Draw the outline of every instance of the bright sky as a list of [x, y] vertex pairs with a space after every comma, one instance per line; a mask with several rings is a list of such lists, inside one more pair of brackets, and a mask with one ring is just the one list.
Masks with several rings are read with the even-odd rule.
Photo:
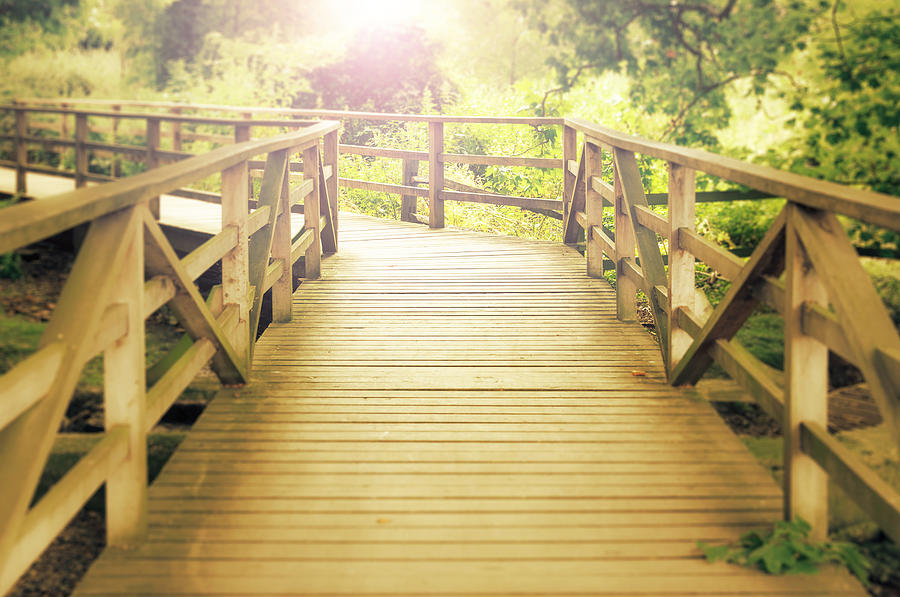
[[338, 22], [342, 22], [345, 28], [352, 30], [369, 27], [375, 28], [399, 24], [423, 23], [434, 18], [447, 7], [441, 7], [444, 3], [431, 0], [344, 0], [332, 4], [336, 13], [335, 17]]

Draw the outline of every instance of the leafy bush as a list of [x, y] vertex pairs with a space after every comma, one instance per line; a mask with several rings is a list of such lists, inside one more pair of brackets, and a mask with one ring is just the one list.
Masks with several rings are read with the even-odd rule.
[[725, 561], [752, 568], [758, 568], [770, 574], [799, 573], [816, 573], [821, 564], [833, 562], [845, 565], [863, 584], [868, 584], [868, 571], [871, 567], [856, 545], [846, 542], [828, 542], [816, 543], [809, 540], [810, 525], [800, 517], [793, 521], [777, 521], [773, 529], [767, 532], [752, 531], [742, 535], [736, 548], [728, 545], [713, 546], [699, 541], [698, 546], [702, 549], [710, 562]]

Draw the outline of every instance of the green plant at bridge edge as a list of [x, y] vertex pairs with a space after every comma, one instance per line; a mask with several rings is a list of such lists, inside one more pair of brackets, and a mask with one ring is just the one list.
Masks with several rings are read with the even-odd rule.
[[752, 568], [758, 568], [770, 574], [801, 573], [817, 573], [819, 565], [826, 563], [839, 563], [845, 565], [863, 584], [868, 585], [868, 573], [871, 565], [854, 544], [846, 542], [813, 542], [807, 537], [812, 527], [800, 517], [792, 521], [777, 521], [773, 529], [767, 532], [751, 531], [741, 536], [736, 547], [729, 545], [712, 545], [702, 542], [697, 543], [709, 562], [724, 561]]

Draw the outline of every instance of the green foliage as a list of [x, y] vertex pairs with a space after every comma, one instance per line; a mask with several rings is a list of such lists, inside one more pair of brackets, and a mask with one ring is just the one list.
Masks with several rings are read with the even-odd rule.
[[752, 568], [758, 568], [770, 574], [799, 573], [811, 574], [817, 572], [819, 565], [832, 562], [845, 565], [863, 583], [868, 585], [868, 572], [870, 565], [860, 552], [858, 547], [849, 542], [813, 542], [807, 537], [811, 529], [808, 523], [801, 518], [791, 521], [777, 521], [772, 530], [765, 532], [752, 531], [742, 535], [737, 546], [722, 545], [714, 546], [701, 542], [697, 542], [709, 561], [725, 561]]
[[805, 174], [841, 182], [862, 183], [877, 191], [900, 196], [900, 139], [897, 134], [900, 123], [900, 46], [896, 43], [900, 36], [900, 10], [895, 7], [876, 11], [842, 26], [835, 15], [832, 40], [819, 45], [817, 60], [821, 67], [821, 75], [809, 84], [798, 88], [790, 97], [793, 109], [800, 116], [792, 121], [800, 141], [789, 162], [792, 169]]
[[815, 16], [827, 6], [827, 2], [805, 3], [794, 0], [760, 0], [724, 3], [708, 0], [687, 3], [671, 2], [570, 0], [548, 3], [543, 0], [518, 0], [514, 3], [529, 15], [534, 25], [557, 51], [547, 60], [556, 73], [559, 90], [569, 90], [585, 73], [611, 71], [627, 73], [632, 79], [631, 100], [651, 114], [661, 111], [669, 121], [667, 136], [679, 143], [717, 146], [715, 130], [727, 124], [731, 113], [723, 91], [729, 84], [740, 79], [752, 80], [754, 93], [762, 93], [769, 77], [778, 73], [779, 62], [792, 52], [807, 32]]
[[15, 280], [21, 278], [24, 272], [22, 266], [21, 257], [18, 253], [12, 252], [10, 253], [0, 254], [0, 278]]

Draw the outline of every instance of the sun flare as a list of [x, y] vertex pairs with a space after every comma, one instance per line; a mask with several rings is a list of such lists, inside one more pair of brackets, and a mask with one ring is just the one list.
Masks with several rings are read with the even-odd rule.
[[345, 0], [342, 4], [342, 18], [347, 26], [354, 28], [375, 28], [396, 25], [413, 23], [420, 21], [427, 9], [434, 6], [432, 3], [421, 0]]

